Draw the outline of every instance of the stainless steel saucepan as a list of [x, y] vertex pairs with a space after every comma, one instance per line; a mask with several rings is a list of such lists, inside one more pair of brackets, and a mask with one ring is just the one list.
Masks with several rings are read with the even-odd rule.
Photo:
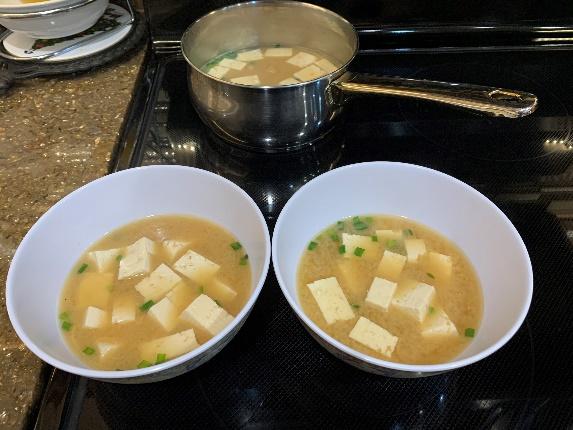
[[[187, 29], [182, 38], [182, 52], [188, 64], [188, 79], [192, 101], [201, 119], [224, 139], [249, 148], [268, 151], [275, 151], [297, 148], [322, 136], [332, 128], [348, 97], [357, 94], [377, 94], [421, 99], [455, 106], [491, 115], [515, 118], [530, 114], [537, 106], [537, 96], [525, 92], [474, 85], [378, 76], [347, 72], [348, 67], [358, 51], [358, 37], [352, 25], [340, 16], [324, 8], [301, 2], [263, 0], [238, 4], [213, 11], [196, 21]], [[213, 58], [225, 52], [249, 48], [275, 46], [300, 46], [324, 53], [342, 65], [338, 70], [312, 81], [286, 86], [265, 86], [255, 87], [236, 84], [215, 78], [202, 71], [201, 67]]]

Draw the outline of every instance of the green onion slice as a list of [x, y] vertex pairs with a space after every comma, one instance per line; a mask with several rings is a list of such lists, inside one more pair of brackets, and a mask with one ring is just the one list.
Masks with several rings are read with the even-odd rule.
[[464, 333], [465, 337], [468, 337], [473, 338], [475, 335], [475, 329], [473, 328], [466, 328]]
[[62, 330], [66, 331], [70, 331], [73, 325], [73, 324], [68, 321], [62, 321], [61, 326]]
[[79, 268], [77, 272], [79, 274], [83, 273], [88, 267], [88, 264], [87, 263], [83, 263]]
[[365, 249], [360, 247], [356, 247], [354, 251], [354, 255], [358, 257], [360, 257], [364, 254], [365, 250]]
[[233, 242], [235, 243], [231, 243], [230, 246], [234, 251], [238, 250], [242, 248], [242, 246], [240, 242]]
[[427, 272], [429, 273], [426, 273], [427, 276], [433, 279], [435, 279], [435, 276], [431, 273]]
[[338, 249], [339, 254], [345, 254], [346, 250], [346, 246], [344, 245], [340, 245]]
[[164, 353], [158, 353], [156, 357], [156, 363], [154, 364], [160, 364], [166, 361], [166, 354]]
[[310, 241], [307, 247], [307, 249], [312, 251], [313, 250], [318, 246], [318, 243], [314, 241]]
[[95, 349], [89, 346], [86, 346], [82, 351], [84, 354], [89, 355], [93, 355], [95, 353]]
[[244, 256], [240, 258], [239, 265], [243, 266], [247, 265], [248, 261], [248, 256], [246, 253]]
[[146, 312], [156, 303], [152, 300], [149, 300], [140, 306], [140, 310], [144, 312]]
[[374, 242], [378, 242], [378, 236], [376, 235], [372, 235], [371, 238], [372, 241]]
[[142, 360], [137, 366], [137, 368], [144, 368], [149, 367], [153, 364], [146, 360]]

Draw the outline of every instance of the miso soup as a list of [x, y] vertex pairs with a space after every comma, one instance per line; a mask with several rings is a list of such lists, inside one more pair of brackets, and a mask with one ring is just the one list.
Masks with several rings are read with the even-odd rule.
[[374, 357], [406, 364], [435, 364], [449, 361], [461, 353], [478, 333], [483, 311], [483, 299], [479, 280], [469, 260], [456, 245], [440, 234], [425, 226], [405, 218], [378, 215], [374, 216], [358, 216], [342, 220], [328, 227], [309, 242], [300, 262], [298, 272], [298, 295], [303, 310], [319, 327], [334, 338], [356, 350]]
[[187, 216], [151, 216], [121, 227], [109, 233], [87, 249], [79, 258], [70, 273], [63, 289], [58, 322], [69, 348], [85, 363], [91, 367], [104, 370], [123, 370], [154, 365], [176, 357], [193, 349], [212, 338], [229, 324], [246, 303], [251, 292], [251, 272], [246, 251], [233, 235], [220, 226], [204, 219]]

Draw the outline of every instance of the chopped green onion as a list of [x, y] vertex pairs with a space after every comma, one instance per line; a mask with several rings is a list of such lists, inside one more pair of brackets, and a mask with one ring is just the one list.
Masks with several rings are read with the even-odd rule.
[[363, 230], [368, 229], [368, 225], [366, 223], [362, 222], [360, 223], [358, 223], [354, 224], [355, 231], [356, 230]]
[[88, 267], [88, 264], [87, 263], [83, 263], [79, 268], [77, 272], [79, 274], [83, 273]]
[[341, 245], [338, 249], [339, 254], [345, 254], [346, 250], [346, 246], [345, 245]]
[[364, 254], [365, 250], [365, 249], [360, 247], [356, 247], [354, 251], [354, 255], [358, 257], [360, 257]]
[[378, 236], [376, 235], [372, 235], [371, 238], [372, 241], [374, 242], [378, 242]]
[[116, 261], [120, 262], [119, 261], [123, 258], [123, 255], [119, 254], [118, 256], [117, 254]]
[[314, 241], [310, 241], [310, 242], [307, 247], [308, 250], [314, 250], [318, 245], [318, 243]]
[[386, 247], [390, 249], [392, 249], [396, 247], [398, 243], [396, 240], [388, 240], [386, 243]]
[[146, 312], [156, 303], [152, 300], [150, 300], [146, 302], [139, 307], [141, 311]]
[[248, 256], [246, 253], [244, 256], [240, 258], [239, 265], [241, 265], [242, 266], [247, 265], [248, 261]]
[[202, 294], [204, 293], [204, 288], [205, 287], [201, 286], [199, 288], [199, 293]]
[[62, 330], [66, 331], [70, 331], [72, 327], [73, 324], [68, 321], [62, 321], [61, 326]]
[[226, 58], [233, 59], [237, 57], [237, 52], [233, 51], [228, 51], [220, 56], [221, 59]]
[[273, 44], [273, 47], [276, 48], [280, 47], [282, 45], [279, 43], [275, 43], [277, 44]]
[[336, 242], [340, 242], [340, 238], [336, 232], [332, 232], [330, 235], [331, 240], [335, 241]]
[[354, 216], [352, 219], [352, 223], [355, 224], [360, 223], [362, 222], [359, 216]]
[[413, 230], [411, 229], [405, 229], [404, 232], [405, 235], [413, 236], [414, 234]]
[[242, 246], [239, 242], [235, 242], [230, 244], [231, 248], [236, 251], [237, 250], [238, 250], [242, 248]]
[[426, 273], [428, 277], [433, 278], [431, 279], [435, 279], [435, 276], [431, 273], [427, 272], [429, 273]]
[[344, 226], [344, 221], [337, 221], [337, 229], [340, 230], [344, 230], [345, 224]]
[[352, 307], [356, 309], [360, 308], [360, 305], [356, 304], [351, 304]]
[[63, 321], [69, 321], [70, 317], [68, 313], [69, 312], [63, 312], [59, 315], [59, 319]]
[[222, 307], [220, 303], [216, 298], [214, 301], [219, 307]]
[[429, 313], [432, 314], [435, 312], [435, 308], [431, 306], [429, 308]]
[[473, 338], [475, 335], [475, 329], [473, 328], [466, 328], [464, 333], [466, 338], [467, 337]]
[[88, 346], [84, 348], [82, 352], [87, 355], [93, 355], [95, 353], [95, 349], [89, 346]]
[[145, 360], [142, 360], [137, 366], [137, 368], [143, 368], [150, 367], [152, 365], [149, 361]]
[[365, 220], [367, 223], [371, 223], [373, 222], [373, 218], [371, 216], [367, 216], [366, 218], [365, 216]]
[[160, 364], [166, 361], [166, 354], [164, 353], [158, 353], [156, 359], [156, 363], [154, 364]]

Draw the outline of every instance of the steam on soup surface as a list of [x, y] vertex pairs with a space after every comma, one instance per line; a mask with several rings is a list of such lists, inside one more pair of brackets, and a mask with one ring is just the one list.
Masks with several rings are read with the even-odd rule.
[[75, 265], [64, 286], [60, 306], [59, 323], [68, 345], [77, 356], [90, 367], [106, 370], [121, 370], [145, 367], [165, 361], [190, 351], [214, 336], [230, 323], [247, 301], [251, 291], [251, 274], [246, 251], [233, 235], [220, 226], [204, 219], [186, 216], [169, 215], [149, 217], [121, 227], [107, 234], [83, 253]]
[[210, 75], [237, 84], [256, 86], [269, 86], [290, 85], [312, 80], [328, 74], [338, 69], [342, 64], [322, 53], [299, 47], [284, 47], [277, 45], [272, 47], [248, 49], [222, 54], [209, 61], [203, 66], [203, 70]]
[[327, 228], [308, 244], [299, 265], [298, 276], [298, 292], [301, 305], [306, 314], [322, 329], [336, 339], [354, 349], [374, 357], [406, 364], [434, 364], [449, 361], [463, 351], [478, 331], [483, 311], [483, 300], [478, 278], [470, 262], [459, 248], [440, 234], [420, 224], [404, 218], [387, 216], [359, 216], [343, 220]]

